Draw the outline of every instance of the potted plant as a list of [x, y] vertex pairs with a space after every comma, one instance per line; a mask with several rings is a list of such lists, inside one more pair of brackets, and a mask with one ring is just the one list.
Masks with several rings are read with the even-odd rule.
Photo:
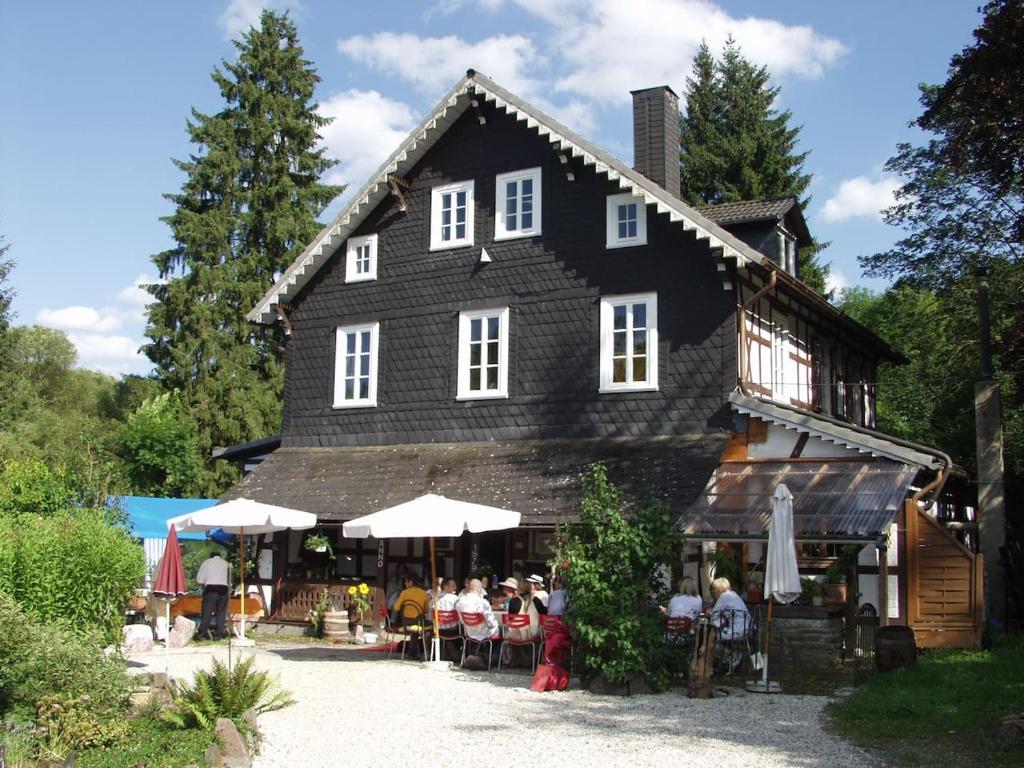
[[365, 583], [361, 583], [357, 586], [348, 586], [349, 605], [348, 612], [350, 633], [356, 640], [361, 640], [363, 636], [363, 620], [370, 606], [369, 597], [369, 586]]
[[311, 551], [319, 553], [327, 553], [331, 560], [335, 559], [335, 555], [329, 539], [326, 535], [322, 534], [315, 533], [307, 535], [305, 542], [305, 549]]
[[823, 591], [822, 584], [815, 579], [808, 577], [801, 578], [802, 596], [802, 600], [805, 604], [808, 599], [811, 605], [818, 606], [823, 605]]
[[835, 605], [841, 605], [845, 603], [847, 599], [847, 595], [846, 574], [843, 566], [842, 561], [837, 561], [828, 568], [826, 574], [826, 583], [824, 587], [824, 591], [825, 603]]
[[747, 601], [751, 603], [762, 603], [764, 600], [764, 576], [762, 572], [758, 570], [751, 570], [748, 575], [746, 587], [747, 597]]
[[317, 601], [309, 612], [307, 616], [310, 627], [310, 634], [314, 637], [322, 637], [324, 633], [324, 628], [325, 614], [331, 609], [331, 603], [329, 599], [327, 589], [323, 589]]

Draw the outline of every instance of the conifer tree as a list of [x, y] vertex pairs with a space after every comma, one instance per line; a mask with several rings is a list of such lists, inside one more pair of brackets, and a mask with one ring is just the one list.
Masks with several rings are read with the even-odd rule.
[[[681, 198], [692, 205], [699, 205], [794, 196], [805, 210], [811, 201], [805, 194], [812, 177], [802, 171], [808, 152], [796, 152], [801, 126], [790, 127], [791, 114], [788, 110], [780, 111], [774, 105], [781, 89], [770, 84], [770, 74], [765, 66], [756, 66], [744, 57], [738, 45], [730, 37], [717, 61], [706, 44], [702, 44], [694, 58], [692, 75], [686, 82], [686, 113], [681, 119]], [[803, 281], [823, 294], [829, 267], [817, 263], [816, 254], [824, 245], [816, 244], [801, 249], [799, 270]]]
[[[319, 228], [316, 218], [342, 189], [320, 183], [321, 175], [334, 164], [317, 146], [318, 130], [329, 122], [317, 113], [313, 95], [319, 78], [299, 45], [296, 28], [287, 16], [264, 10], [259, 24], [236, 41], [237, 60], [215, 68], [212, 75], [226, 106], [211, 116], [194, 109], [186, 129], [197, 148], [187, 161], [174, 161], [187, 176], [179, 193], [167, 196], [177, 207], [166, 219], [177, 245], [152, 257], [164, 282], [148, 287], [156, 301], [150, 305], [145, 349], [165, 390], [178, 390], [198, 429], [197, 449], [207, 461], [212, 448], [270, 435], [279, 429], [283, 365], [275, 341], [258, 332], [244, 317]], [[230, 467], [209, 468], [199, 486], [209, 494], [218, 491], [234, 478]]]

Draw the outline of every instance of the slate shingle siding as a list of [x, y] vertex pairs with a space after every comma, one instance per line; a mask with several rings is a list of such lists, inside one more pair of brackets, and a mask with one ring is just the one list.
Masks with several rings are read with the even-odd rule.
[[[406, 178], [412, 183], [405, 214], [390, 197], [359, 227], [357, 234], [379, 233], [378, 280], [345, 285], [344, 245], [293, 303], [292, 335], [288, 345], [283, 434], [284, 446], [334, 446], [550, 438], [689, 434], [730, 428], [727, 394], [735, 385], [735, 308], [704, 242], [649, 210], [647, 247], [606, 250], [605, 198], [619, 189], [578, 162], [570, 164], [577, 180], [570, 182], [548, 140], [487, 104], [487, 124], [480, 126], [472, 109], [465, 113]], [[598, 395], [599, 296], [657, 290], [659, 313], [659, 392]], [[456, 402], [457, 320], [460, 309], [510, 306], [509, 399]], [[380, 322], [378, 406], [374, 408], [332, 409], [336, 330], [337, 326], [375, 320]], [[537, 166], [543, 167], [543, 236], [494, 243], [495, 174]], [[432, 185], [475, 179], [475, 246], [435, 252], [429, 251], [430, 192]], [[486, 247], [494, 263], [478, 266], [481, 246]]]

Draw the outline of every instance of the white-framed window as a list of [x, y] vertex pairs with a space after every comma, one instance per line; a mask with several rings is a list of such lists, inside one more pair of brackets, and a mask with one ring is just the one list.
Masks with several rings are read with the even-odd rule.
[[497, 175], [496, 180], [495, 205], [495, 240], [540, 235], [542, 230], [541, 168], [537, 167], [524, 170]]
[[658, 348], [657, 315], [657, 295], [651, 293], [602, 298], [600, 305], [600, 392], [651, 390], [656, 390], [658, 382], [657, 352]]
[[346, 282], [353, 282], [375, 280], [377, 276], [377, 266], [378, 238], [377, 233], [365, 236], [349, 238], [347, 242], [346, 257]]
[[436, 250], [473, 245], [474, 233], [474, 181], [467, 181], [432, 188], [431, 200], [431, 226], [430, 249]]
[[357, 407], [371, 407], [377, 405], [377, 370], [379, 324], [378, 322], [336, 328], [336, 354], [334, 396], [334, 408]]
[[628, 193], [609, 195], [607, 199], [607, 248], [612, 248], [642, 245], [647, 243], [646, 222], [646, 206], [642, 197], [636, 197]]
[[509, 308], [505, 308], [461, 312], [459, 318], [459, 342], [457, 399], [500, 398], [507, 397], [509, 318]]

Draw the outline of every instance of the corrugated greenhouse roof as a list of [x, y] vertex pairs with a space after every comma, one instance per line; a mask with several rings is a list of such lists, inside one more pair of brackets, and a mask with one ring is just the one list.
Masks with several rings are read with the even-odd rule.
[[678, 521], [677, 527], [685, 536], [705, 539], [726, 538], [766, 539], [772, 512], [772, 494], [779, 483], [785, 483], [794, 497], [794, 530], [797, 539], [812, 540], [836, 539], [874, 541], [897, 515], [918, 469], [886, 459], [858, 460], [840, 460], [823, 461], [725, 462], [720, 465], [699, 497]]

